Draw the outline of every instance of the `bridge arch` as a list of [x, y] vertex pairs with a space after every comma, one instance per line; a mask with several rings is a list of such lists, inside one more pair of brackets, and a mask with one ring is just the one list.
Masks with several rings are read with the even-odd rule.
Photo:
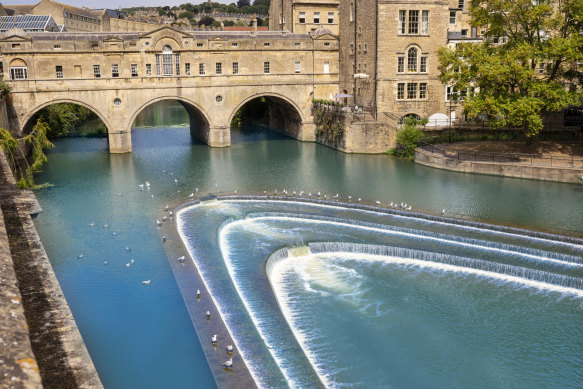
[[303, 131], [303, 126], [307, 121], [306, 115], [296, 102], [282, 94], [274, 92], [265, 92], [261, 93], [256, 93], [248, 96], [239, 102], [231, 112], [228, 119], [229, 126], [232, 123], [233, 119], [238, 111], [251, 101], [262, 97], [267, 100], [269, 108], [269, 124], [270, 128], [275, 129], [284, 134], [293, 138], [303, 140], [304, 136]]
[[182, 96], [170, 95], [165, 95], [151, 99], [135, 108], [125, 128], [131, 129], [139, 113], [140, 113], [147, 107], [155, 103], [162, 101], [176, 101], [182, 105], [188, 113], [190, 122], [190, 131], [192, 136], [208, 143], [210, 128], [211, 127], [208, 113], [205, 110], [201, 105], [194, 101]]
[[41, 104], [37, 106], [33, 109], [29, 111], [23, 116], [21, 124], [20, 123], [23, 133], [31, 123], [29, 123], [32, 118], [42, 109], [51, 105], [65, 103], [70, 103], [82, 106], [90, 110], [97, 115], [104, 124], [109, 135], [112, 128], [110, 123], [106, 116], [98, 109], [94, 106], [86, 102], [70, 98], [65, 99], [57, 99], [48, 101]]

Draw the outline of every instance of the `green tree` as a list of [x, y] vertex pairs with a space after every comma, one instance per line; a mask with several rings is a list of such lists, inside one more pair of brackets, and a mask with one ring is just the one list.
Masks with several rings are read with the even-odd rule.
[[191, 11], [183, 11], [185, 12], [181, 12], [178, 16], [179, 19], [191, 19], [195, 16], [194, 15]]
[[453, 87], [457, 93], [453, 96], [454, 100], [463, 100], [465, 112], [469, 118], [487, 120], [492, 127], [521, 127], [527, 136], [534, 136], [543, 128], [542, 115], [546, 112], [559, 111], [565, 108], [582, 102], [581, 86], [582, 74], [575, 64], [583, 59], [583, 1], [577, 0], [472, 0], [470, 8], [471, 25], [484, 31], [484, 42], [459, 44], [455, 49], [442, 48], [438, 51], [442, 82]]
[[212, 25], [212, 24], [215, 20], [215, 19], [209, 16], [204, 16], [199, 20], [198, 25], [201, 26], [203, 25], [208, 26]]
[[427, 123], [427, 119], [418, 119], [412, 116], [410, 116], [405, 118], [401, 128], [397, 133], [396, 147], [388, 150], [387, 154], [401, 157], [412, 158], [414, 157], [415, 149], [419, 143], [425, 136], [423, 132], [418, 127]]
[[234, 26], [234, 21], [230, 20], [227, 20], [223, 22], [223, 25], [226, 26]]

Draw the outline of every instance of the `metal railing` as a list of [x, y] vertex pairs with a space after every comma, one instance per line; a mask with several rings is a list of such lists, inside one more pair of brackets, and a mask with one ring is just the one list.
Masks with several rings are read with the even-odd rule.
[[534, 154], [505, 153], [483, 152], [476, 152], [452, 149], [446, 147], [430, 144], [422, 143], [417, 147], [433, 154], [441, 155], [446, 158], [462, 161], [487, 162], [494, 163], [510, 163], [518, 165], [538, 167], [575, 168], [583, 168], [583, 159], [563, 156], [546, 156]]

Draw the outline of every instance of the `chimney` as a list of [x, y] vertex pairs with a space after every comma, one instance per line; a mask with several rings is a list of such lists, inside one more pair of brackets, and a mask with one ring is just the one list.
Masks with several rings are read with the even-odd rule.
[[257, 18], [255, 13], [253, 16], [253, 18], [251, 22], [253, 30], [253, 34], [256, 34], [257, 32]]

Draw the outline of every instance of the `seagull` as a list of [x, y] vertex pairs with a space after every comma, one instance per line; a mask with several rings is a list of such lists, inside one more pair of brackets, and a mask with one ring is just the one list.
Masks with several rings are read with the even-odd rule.
[[102, 264], [107, 265], [108, 263], [108, 261], [104, 261], [104, 263]]
[[361, 202], [361, 198], [358, 198], [358, 202]]
[[321, 195], [321, 193], [319, 192], [317, 194], [319, 198]]
[[142, 284], [147, 285], [149, 285], [151, 281], [152, 280], [146, 280], [142, 282]]
[[336, 200], [339, 196], [339, 193], [337, 193], [334, 197]]
[[162, 169], [163, 173], [167, 173], [167, 171], [165, 170], [163, 170]]
[[266, 194], [266, 193], [265, 189], [263, 193]]
[[215, 345], [217, 341], [217, 336], [215, 333], [211, 339], [212, 344]]
[[125, 251], [131, 251], [131, 248], [129, 247], [124, 248], [127, 250]]
[[206, 313], [207, 320], [210, 319], [210, 314], [211, 316], [210, 311], [207, 310]]
[[114, 231], [112, 234], [115, 236], [117, 235], [117, 232]]
[[138, 186], [140, 190], [143, 190], [144, 188], [144, 184], [139, 184]]
[[173, 213], [172, 211], [169, 211], [169, 216], [172, 217]]
[[174, 182], [177, 183], [178, 182], [177, 179], [174, 179]]
[[108, 224], [104, 224], [103, 226], [104, 228], [108, 228], [110, 226]]
[[145, 183], [147, 188], [148, 187], [149, 188], [150, 187], [150, 183], [147, 181]]
[[412, 207], [410, 206], [406, 209], [409, 211], [410, 211]]
[[127, 262], [126, 267], [130, 267], [131, 265], [132, 264], [128, 263]]
[[198, 288], [196, 294], [198, 299], [199, 297], [200, 299], [200, 295], [201, 293], [199, 289]]
[[195, 188], [195, 191], [198, 192], [200, 190], [197, 188]]
[[312, 195], [311, 191], [309, 194], [309, 197], [313, 196]]
[[226, 348], [227, 352], [231, 353], [233, 350], [233, 345], [227, 345]]
[[349, 202], [352, 198], [352, 196], [348, 196], [348, 197]]
[[124, 195], [121, 193], [117, 193], [117, 197], [118, 196], [120, 197]]
[[166, 205], [164, 208], [165, 211], [168, 211], [169, 209], [169, 205]]
[[162, 236], [162, 241], [165, 242], [166, 242], [166, 236]]
[[183, 256], [177, 258], [177, 261], [182, 263], [183, 261], [184, 263], [185, 258], [184, 254]]
[[132, 258], [131, 260], [130, 260], [131, 265], [132, 264], [136, 261]]
[[167, 219], [166, 216], [163, 216], [162, 220], [163, 218], [163, 222], [166, 222]]
[[296, 195], [296, 191], [293, 191], [293, 195], [295, 196]]
[[392, 201], [389, 205], [390, 207], [394, 207], [392, 206], [394, 205]]
[[83, 254], [79, 254], [78, 257], [78, 258], [82, 258], [85, 256]]
[[156, 220], [156, 223], [159, 228], [162, 224], [159, 220]]
[[379, 205], [381, 204], [380, 201], [376, 201], [376, 204]]
[[224, 362], [223, 365], [223, 366], [227, 368], [231, 368], [233, 364], [232, 358], [230, 358], [230, 359]]
[[151, 198], [154, 198], [154, 195], [152, 193]]
[[194, 193], [192, 193], [187, 197], [192, 198], [194, 197]]
[[96, 223], [92, 222], [87, 225], [91, 226], [94, 226], [95, 224]]
[[445, 209], [442, 209], [441, 214], [444, 215], [445, 213]]

